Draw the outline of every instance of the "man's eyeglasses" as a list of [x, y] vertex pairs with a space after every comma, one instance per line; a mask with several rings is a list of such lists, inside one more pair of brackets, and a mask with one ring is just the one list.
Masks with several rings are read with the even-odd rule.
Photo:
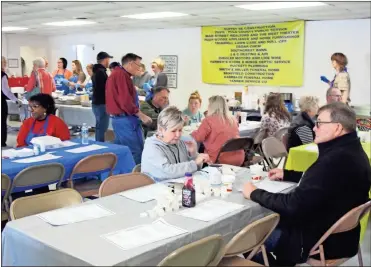
[[320, 121], [316, 121], [315, 124], [316, 127], [319, 128], [320, 128], [321, 125], [324, 124], [339, 123], [337, 122], [328, 122]]
[[139, 68], [141, 67], [141, 65], [136, 63], [135, 61], [130, 61], [133, 63]]

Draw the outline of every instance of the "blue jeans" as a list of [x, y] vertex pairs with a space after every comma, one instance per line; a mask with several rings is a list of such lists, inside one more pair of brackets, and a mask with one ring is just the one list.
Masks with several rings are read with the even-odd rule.
[[[282, 234], [282, 232], [280, 229], [276, 228], [271, 234], [265, 242], [264, 244], [266, 249], [267, 254], [270, 254], [270, 252], [274, 252], [274, 250], [277, 245], [280, 238]], [[264, 261], [262, 253], [261, 252], [253, 256], [252, 260], [260, 264], [264, 265]]]
[[92, 105], [92, 109], [96, 119], [95, 139], [95, 140], [100, 142], [104, 142], [105, 140], [105, 132], [107, 131], [109, 124], [109, 116], [106, 112], [106, 105]]
[[138, 118], [134, 116], [123, 116], [121, 117], [112, 117], [112, 126], [114, 131], [115, 137], [114, 144], [125, 145], [130, 149], [136, 164], [141, 164], [141, 157], [143, 149], [143, 133], [142, 128], [140, 122]]

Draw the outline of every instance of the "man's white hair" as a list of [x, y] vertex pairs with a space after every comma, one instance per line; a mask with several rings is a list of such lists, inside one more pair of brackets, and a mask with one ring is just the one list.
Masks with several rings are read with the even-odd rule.
[[33, 64], [37, 66], [39, 68], [45, 68], [45, 60], [41, 57], [37, 57], [33, 62]]

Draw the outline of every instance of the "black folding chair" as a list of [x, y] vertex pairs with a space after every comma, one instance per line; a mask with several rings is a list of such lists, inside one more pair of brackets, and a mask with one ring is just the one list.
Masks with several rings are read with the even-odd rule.
[[215, 163], [219, 163], [219, 158], [221, 154], [221, 153], [228, 152], [236, 151], [240, 150], [244, 150], [245, 154], [251, 149], [254, 143], [254, 141], [252, 138], [248, 137], [239, 137], [241, 138], [236, 138], [228, 140], [222, 147], [219, 152], [217, 157]]

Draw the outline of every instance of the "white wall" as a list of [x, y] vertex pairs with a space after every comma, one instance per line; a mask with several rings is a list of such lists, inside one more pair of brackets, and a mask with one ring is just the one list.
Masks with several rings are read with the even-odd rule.
[[21, 46], [20, 49], [20, 56], [24, 59], [25, 63], [25, 72], [24, 74], [29, 76], [33, 68], [33, 62], [35, 58], [42, 56], [46, 56], [47, 54], [47, 49], [44, 47], [35, 47], [25, 46]]
[[[5, 56], [6, 58], [17, 59], [19, 60], [18, 68], [9, 68], [9, 71], [12, 75], [14, 72], [17, 76], [21, 76], [21, 59], [20, 61], [21, 53], [21, 47], [26, 46], [31, 47], [37, 50], [41, 53], [41, 52], [45, 52], [48, 54], [41, 54], [36, 56], [44, 56], [49, 57], [49, 39], [44, 36], [27, 35], [15, 34], [7, 34], [1, 34], [2, 48], [2, 56]], [[26, 62], [26, 64], [31, 64], [33, 63]]]
[[[187, 28], [185, 29], [173, 29], [119, 32], [56, 36], [49, 37], [49, 49], [60, 49], [60, 51], [69, 51], [73, 45], [82, 44], [94, 44], [96, 53], [105, 51], [114, 56], [113, 60], [118, 61], [126, 53], [133, 52], [143, 57], [143, 61], [149, 69], [151, 60], [159, 55], [178, 55], [178, 88], [172, 90], [170, 102], [180, 107], [185, 107], [190, 93], [198, 89], [204, 100], [203, 108], [206, 108], [208, 97], [215, 94], [233, 96], [234, 92], [243, 90], [243, 86], [213, 85], [202, 83], [201, 68], [201, 28]], [[320, 81], [320, 76], [325, 75], [330, 79], [334, 75], [330, 60], [331, 53], [342, 52], [347, 55], [349, 62], [348, 68], [351, 76], [352, 87], [351, 92], [352, 104], [357, 105], [370, 104], [370, 19], [362, 19], [360, 20], [328, 21], [312, 21], [306, 23], [305, 34], [304, 75], [304, 83], [302, 87], [268, 87], [249, 86], [249, 92], [256, 94], [262, 94], [274, 91], [292, 93], [296, 96], [307, 95], [317, 95], [323, 99], [328, 85]], [[55, 67], [56, 59], [54, 55], [50, 60]], [[17, 46], [16, 42], [8, 42], [13, 48]]]

